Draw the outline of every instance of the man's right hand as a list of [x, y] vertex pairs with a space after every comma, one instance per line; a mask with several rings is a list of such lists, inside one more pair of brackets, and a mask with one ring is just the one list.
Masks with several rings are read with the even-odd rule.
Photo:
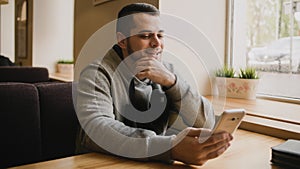
[[[199, 165], [203, 165], [207, 161], [210, 159], [216, 158], [226, 151], [230, 144], [229, 142], [233, 139], [232, 135], [226, 132], [224, 132], [213, 134], [212, 135], [211, 130], [199, 128], [187, 128], [181, 132], [177, 135], [173, 141], [174, 146], [171, 151], [172, 159], [183, 162], [187, 164]], [[201, 143], [199, 142], [199, 138], [200, 134], [205, 136], [209, 136], [205, 142]]]
[[136, 61], [135, 66], [136, 70], [134, 71], [137, 72], [136, 77], [140, 79], [140, 80], [145, 78], [149, 79], [154, 82], [168, 88], [169, 87], [175, 84], [176, 78], [174, 74], [164, 66], [162, 62], [157, 59], [153, 57], [142, 57], [142, 58]]

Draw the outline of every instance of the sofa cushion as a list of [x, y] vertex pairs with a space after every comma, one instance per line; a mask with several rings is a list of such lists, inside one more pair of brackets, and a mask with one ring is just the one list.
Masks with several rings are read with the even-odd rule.
[[4, 67], [0, 67], [0, 82], [17, 82], [30, 83], [45, 82], [49, 81], [49, 73], [47, 68], [41, 67], [29, 67], [11, 66], [2, 66]]
[[35, 162], [40, 160], [41, 152], [41, 138], [39, 108], [39, 104], [38, 93], [37, 89], [33, 84], [19, 83], [0, 83], [0, 114], [1, 118], [0, 122], [1, 136], [0, 143], [1, 147], [0, 152], [0, 168], [18, 165]]
[[72, 83], [60, 83], [55, 82], [51, 83], [46, 83], [36, 84], [39, 92], [40, 104], [41, 120], [42, 142], [42, 155], [44, 160], [46, 160], [73, 155], [74, 155], [75, 151], [75, 144], [78, 125], [77, 117], [74, 109], [72, 97]]

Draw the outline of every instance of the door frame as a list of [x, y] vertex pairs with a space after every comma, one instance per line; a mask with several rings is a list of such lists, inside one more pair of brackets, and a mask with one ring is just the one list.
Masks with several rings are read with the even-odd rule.
[[[21, 66], [32, 66], [32, 42], [33, 36], [32, 38], [33, 18], [33, 0], [15, 0], [15, 49], [15, 64]], [[20, 23], [20, 19], [22, 11], [22, 7], [24, 2], [27, 2], [26, 9], [26, 14], [25, 33], [25, 44], [22, 44], [24, 49], [23, 54], [20, 54], [21, 50], [18, 39], [22, 36], [18, 30], [20, 30], [21, 29], [19, 25]]]

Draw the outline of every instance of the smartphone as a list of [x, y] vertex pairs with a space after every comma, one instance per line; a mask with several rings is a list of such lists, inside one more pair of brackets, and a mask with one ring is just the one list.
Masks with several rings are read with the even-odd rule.
[[222, 131], [226, 131], [232, 134], [233, 134], [240, 124], [242, 120], [245, 115], [246, 114], [244, 109], [228, 109], [230, 110], [225, 110], [220, 117], [218, 121], [213, 130], [213, 133], [217, 133]]

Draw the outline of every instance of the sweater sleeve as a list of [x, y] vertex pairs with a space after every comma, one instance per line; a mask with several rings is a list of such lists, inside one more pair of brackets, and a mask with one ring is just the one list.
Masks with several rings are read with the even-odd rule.
[[110, 84], [110, 78], [106, 71], [97, 65], [91, 65], [83, 71], [80, 77], [77, 89], [77, 95], [76, 110], [79, 121], [85, 134], [79, 138], [79, 145], [90, 151], [103, 152], [103, 151], [128, 158], [147, 160], [149, 159], [167, 162], [171, 162], [171, 157], [170, 152], [172, 140], [174, 136], [162, 136], [156, 135], [153, 131], [137, 128], [130, 127], [117, 120], [115, 116]]
[[176, 83], [172, 87], [165, 91], [167, 95], [167, 97], [171, 100], [172, 106], [175, 112], [179, 113], [179, 114], [182, 118], [184, 122], [187, 126], [192, 126], [200, 128], [207, 128], [212, 129], [214, 125], [215, 121], [215, 119], [213, 107], [209, 100], [202, 96], [195, 90], [193, 89], [177, 74], [177, 78]]

